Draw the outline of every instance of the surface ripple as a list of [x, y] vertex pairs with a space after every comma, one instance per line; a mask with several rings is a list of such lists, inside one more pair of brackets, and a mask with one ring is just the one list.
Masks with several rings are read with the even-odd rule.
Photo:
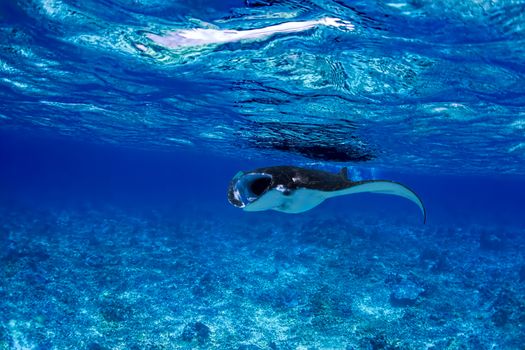
[[[502, 173], [525, 174], [525, 139], [522, 126], [525, 115], [525, 1], [409, 1], [405, 2], [325, 1], [247, 1], [201, 2], [145, 0], [90, 0], [80, 3], [70, 0], [20, 0], [0, 3], [0, 128], [68, 135], [76, 138], [143, 148], [188, 149], [247, 158], [258, 158], [263, 154], [274, 161], [360, 163], [373, 167], [424, 172], [498, 174]], [[323, 26], [299, 33], [282, 33], [261, 40], [174, 49], [164, 47], [147, 38], [149, 34], [163, 35], [178, 29], [204, 28], [246, 30], [292, 21], [305, 21], [328, 16], [341, 18], [356, 24], [353, 32]]]

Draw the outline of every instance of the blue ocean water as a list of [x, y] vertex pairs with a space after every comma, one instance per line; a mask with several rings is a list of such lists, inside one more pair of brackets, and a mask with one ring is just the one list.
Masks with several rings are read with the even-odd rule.
[[[525, 32], [525, 1], [420, 1], [272, 0], [183, 1], [135, 0], [0, 0], [0, 349], [525, 349]], [[382, 179], [400, 182], [417, 192], [428, 212], [426, 225], [415, 203], [395, 196], [364, 193], [333, 198], [299, 215], [274, 211], [246, 212], [228, 203], [227, 186], [238, 171], [286, 164], [335, 173], [347, 166], [350, 180]]]

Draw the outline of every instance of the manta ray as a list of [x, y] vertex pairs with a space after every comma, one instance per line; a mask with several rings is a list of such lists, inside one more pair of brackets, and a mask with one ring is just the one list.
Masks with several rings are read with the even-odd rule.
[[387, 180], [375, 180], [351, 181], [348, 177], [347, 167], [342, 168], [339, 174], [335, 174], [319, 170], [309, 169], [292, 166], [276, 166], [272, 167], [260, 168], [250, 171], [240, 171], [234, 176], [229, 185], [228, 192], [228, 199], [231, 204], [246, 211], [255, 211], [274, 210], [286, 213], [301, 213], [314, 208], [327, 199], [339, 196], [367, 192], [400, 196], [414, 202], [422, 212], [424, 222], [426, 222], [426, 210], [420, 197], [411, 189], [400, 183]]

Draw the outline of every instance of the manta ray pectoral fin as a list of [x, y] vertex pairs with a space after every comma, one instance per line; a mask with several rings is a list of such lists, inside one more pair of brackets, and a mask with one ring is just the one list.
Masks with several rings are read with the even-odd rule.
[[391, 181], [381, 180], [370, 180], [368, 181], [361, 181], [356, 183], [350, 187], [335, 192], [332, 196], [336, 196], [366, 192], [393, 195], [399, 196], [407, 199], [417, 204], [423, 214], [424, 224], [426, 221], [426, 210], [419, 196], [411, 189], [399, 183]]

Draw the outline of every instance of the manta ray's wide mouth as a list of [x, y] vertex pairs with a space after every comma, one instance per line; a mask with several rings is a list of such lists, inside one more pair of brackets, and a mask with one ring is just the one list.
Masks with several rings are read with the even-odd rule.
[[246, 174], [239, 172], [232, 180], [228, 192], [228, 198], [231, 204], [242, 209], [259, 198], [270, 188], [272, 181], [272, 176], [265, 173], [250, 173]]

